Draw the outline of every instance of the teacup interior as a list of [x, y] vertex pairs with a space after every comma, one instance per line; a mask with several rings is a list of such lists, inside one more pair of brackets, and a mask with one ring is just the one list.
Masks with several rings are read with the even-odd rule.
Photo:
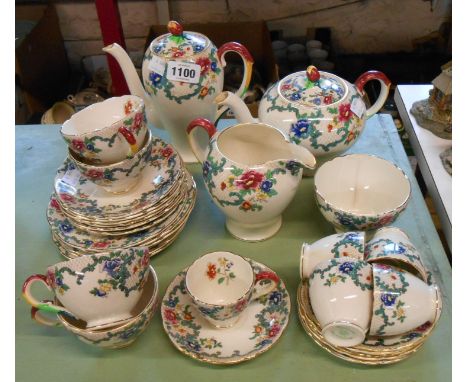
[[268, 125], [257, 123], [246, 123], [231, 127], [223, 131], [219, 136], [217, 140], [217, 144], [220, 151], [224, 156], [235, 162], [248, 166], [261, 165], [269, 161], [280, 159], [293, 159], [294, 155], [292, 152], [291, 146], [280, 131]]
[[[137, 303], [131, 312], [131, 316], [134, 317], [138, 316], [148, 305], [154, 293], [155, 285], [155, 280], [153, 272], [149, 272], [147, 280], [143, 288], [143, 291], [141, 296]], [[72, 326], [79, 329], [88, 330], [86, 321], [81, 320], [70, 317], [63, 315], [63, 319]], [[107, 331], [112, 329], [112, 326], [107, 326], [101, 330]], [[55, 303], [61, 305], [59, 301], [56, 299]], [[99, 331], [99, 329], [93, 329], [93, 331]]]
[[[101, 102], [93, 104], [78, 112], [63, 124], [61, 131], [63, 134], [70, 135], [79, 135], [97, 131], [109, 127], [115, 123], [129, 117], [129, 114], [142, 107], [143, 103], [142, 99], [138, 97], [130, 95], [120, 97], [113, 97]], [[130, 109], [126, 109], [127, 101], [130, 101]]]
[[244, 296], [250, 289], [253, 283], [254, 276], [252, 268], [248, 261], [237, 255], [227, 252], [214, 252], [205, 255], [194, 262], [189, 268], [186, 274], [186, 286], [188, 291], [195, 299], [208, 304], [217, 304], [224, 305], [233, 303]]
[[336, 158], [323, 164], [318, 170], [315, 176], [315, 185], [319, 194], [331, 205], [346, 212], [360, 214], [374, 214], [388, 212], [404, 204], [410, 194], [410, 183], [404, 172], [390, 162], [380, 158], [364, 154], [354, 154]]

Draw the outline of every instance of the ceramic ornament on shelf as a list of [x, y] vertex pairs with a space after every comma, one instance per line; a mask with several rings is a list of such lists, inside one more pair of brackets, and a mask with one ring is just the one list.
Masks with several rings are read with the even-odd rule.
[[414, 103], [410, 111], [415, 118], [420, 126], [429, 130], [439, 137], [445, 139], [452, 139], [452, 65], [451, 61], [441, 67], [442, 71], [432, 82], [433, 88], [429, 93], [429, 98]]
[[204, 35], [196, 32], [184, 31], [181, 25], [175, 21], [169, 21], [168, 26], [168, 33], [157, 37], [149, 46], [144, 56], [142, 67], [143, 86], [127, 53], [116, 43], [106, 46], [103, 50], [116, 58], [124, 74], [131, 93], [144, 99], [148, 121], [157, 127], [164, 128], [169, 132], [173, 144], [185, 163], [193, 163], [197, 161], [190, 148], [185, 128], [195, 118], [202, 117], [214, 122], [226, 111], [227, 107], [219, 107], [214, 103], [214, 99], [223, 89], [224, 80], [225, 54], [233, 51], [242, 57], [244, 71], [241, 85], [235, 94], [244, 99], [250, 83], [252, 73], [253, 59], [251, 55], [244, 46], [236, 42], [225, 43], [219, 49]]

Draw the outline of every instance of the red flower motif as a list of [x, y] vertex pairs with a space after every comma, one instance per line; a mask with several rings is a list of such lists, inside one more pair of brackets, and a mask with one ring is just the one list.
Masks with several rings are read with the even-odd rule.
[[133, 107], [131, 100], [129, 100], [125, 103], [124, 107], [124, 111], [125, 115], [126, 115], [130, 114], [132, 110], [132, 105]]
[[216, 277], [216, 265], [211, 263], [208, 264], [208, 269], [206, 273], [209, 279], [212, 280]]
[[281, 328], [281, 326], [277, 323], [275, 323], [271, 328], [268, 334], [270, 338], [271, 337], [274, 337], [280, 332]]
[[206, 74], [209, 70], [211, 66], [211, 62], [209, 58], [207, 57], [201, 57], [196, 60], [196, 64], [200, 65], [201, 69], [201, 75], [202, 75]]
[[425, 323], [415, 329], [415, 331], [422, 332], [426, 331], [432, 324], [429, 321]]
[[164, 311], [164, 318], [170, 322], [170, 323], [174, 325], [177, 324], [177, 316], [173, 310], [169, 309], [166, 308]]
[[150, 252], [146, 252], [142, 259], [141, 259], [140, 263], [142, 267], [146, 267], [149, 263], [150, 258], [149, 253]]
[[55, 210], [59, 211], [61, 210], [60, 206], [58, 202], [54, 197], [52, 200], [51, 198], [50, 206], [54, 208]]
[[329, 104], [332, 103], [332, 96], [329, 95], [324, 97], [324, 102], [325, 104]]
[[58, 196], [60, 196], [61, 200], [68, 202], [75, 202], [75, 198], [74, 197], [70, 195], [65, 193], [62, 193]]
[[90, 169], [86, 174], [87, 177], [94, 179], [99, 179], [103, 178], [104, 175], [103, 171], [99, 170]]
[[143, 118], [143, 117], [142, 113], [137, 113], [135, 115], [132, 128], [135, 130], [139, 130], [141, 127], [142, 122]]
[[349, 143], [356, 138], [356, 135], [354, 131], [350, 131], [345, 141], [347, 143]]
[[343, 254], [344, 257], [348, 257], [349, 255], [350, 254], [346, 251], [344, 251]]
[[55, 275], [53, 271], [49, 270], [47, 272], [47, 278], [49, 285], [53, 288], [57, 287], [56, 286]]
[[281, 88], [281, 90], [287, 90], [291, 89], [291, 85], [289, 84], [284, 84]]
[[172, 55], [172, 57], [176, 58], [184, 56], [185, 52], [180, 50], [176, 50], [178, 51], [174, 51]]
[[383, 217], [378, 221], [379, 225], [385, 225], [390, 224], [393, 220], [393, 216], [391, 215], [387, 215]]
[[244, 201], [241, 206], [242, 209], [246, 211], [251, 209], [252, 206], [251, 203], [250, 203], [246, 201]]
[[92, 247], [97, 248], [105, 248], [110, 244], [107, 242], [96, 242], [92, 244]]
[[80, 152], [84, 150], [85, 149], [85, 145], [83, 141], [82, 140], [74, 139], [72, 141], [72, 145], [74, 149], [80, 151]]
[[222, 182], [220, 186], [221, 190], [225, 190], [226, 186], [227, 187], [225, 182]]
[[331, 132], [333, 130], [333, 126], [334, 125], [330, 124], [327, 126], [328, 132]]
[[339, 107], [339, 121], [344, 122], [348, 121], [352, 117], [351, 106], [348, 102], [347, 104], [341, 104]]
[[261, 173], [251, 170], [242, 174], [240, 178], [235, 181], [238, 187], [238, 188], [245, 189], [245, 190], [250, 189], [257, 188], [259, 184], [263, 181], [264, 177], [265, 176]]
[[235, 307], [235, 310], [239, 312], [243, 311], [246, 305], [247, 305], [247, 300], [245, 299], [243, 299], [237, 303]]
[[161, 155], [162, 153], [163, 157], [168, 158], [173, 154], [173, 149], [171, 147], [167, 147], [161, 150]]

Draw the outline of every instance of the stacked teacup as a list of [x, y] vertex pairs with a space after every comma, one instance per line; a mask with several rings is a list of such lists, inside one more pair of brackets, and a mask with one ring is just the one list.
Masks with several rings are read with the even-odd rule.
[[396, 227], [385, 227], [376, 231], [372, 239], [365, 244], [365, 232], [351, 232], [329, 236], [314, 243], [303, 245], [301, 257], [301, 279], [308, 279], [308, 288], [311, 307], [321, 329], [321, 334], [327, 343], [337, 347], [354, 347], [363, 343], [370, 337], [383, 338], [390, 336], [403, 336], [417, 329], [433, 326], [440, 316], [441, 304], [441, 296], [437, 286], [430, 278], [430, 274], [421, 261], [421, 256], [405, 233]]
[[[149, 252], [146, 246], [96, 254], [58, 263], [48, 267], [45, 275], [39, 274], [30, 276], [23, 284], [23, 296], [32, 307], [32, 318], [42, 324], [49, 326], [63, 326], [84, 342], [103, 348], [116, 348], [130, 345], [147, 326], [154, 314], [157, 302], [158, 284], [156, 273], [149, 263]], [[31, 288], [36, 281], [45, 284], [55, 295], [55, 301], [48, 300], [40, 301], [33, 296]], [[51, 319], [44, 312], [52, 313], [57, 316]]]
[[64, 256], [70, 258], [110, 249], [127, 248], [137, 246], [148, 246], [152, 256], [172, 243], [184, 227], [195, 202], [196, 189], [191, 175], [187, 172], [179, 155], [169, 144], [157, 137], [152, 137], [151, 130], [147, 127], [144, 101], [137, 96], [127, 95], [112, 98], [90, 106], [73, 115], [61, 128], [61, 134], [68, 146], [68, 156], [58, 171], [54, 183], [54, 190], [47, 212], [47, 216], [53, 239]]

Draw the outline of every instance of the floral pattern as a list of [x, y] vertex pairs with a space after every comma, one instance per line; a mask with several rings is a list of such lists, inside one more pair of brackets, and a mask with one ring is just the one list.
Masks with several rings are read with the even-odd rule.
[[356, 215], [335, 209], [318, 194], [316, 192], [316, 198], [318, 206], [324, 217], [332, 223], [336, 227], [341, 230], [348, 231], [362, 231], [378, 229], [395, 221], [398, 217], [405, 209], [409, 199], [402, 205], [393, 211], [383, 215]]
[[[170, 285], [162, 301], [161, 312], [164, 329], [175, 346], [184, 353], [196, 359], [202, 359], [207, 362], [214, 363], [234, 363], [241, 362], [268, 349], [273, 343], [277, 341], [287, 324], [290, 312], [290, 297], [282, 281], [277, 288], [268, 295], [263, 296], [250, 304], [244, 314], [249, 314], [236, 328], [237, 333], [235, 342], [227, 340], [224, 335], [224, 330], [213, 331], [211, 327], [200, 317], [200, 313], [194, 308], [185, 288], [185, 271], [181, 271]], [[251, 261], [255, 272], [270, 270], [261, 264]]]
[[[151, 154], [142, 173], [142, 180], [139, 187], [140, 193], [137, 198], [131, 199], [125, 194], [103, 199], [94, 197], [96, 185], [82, 176], [78, 176], [78, 183], [72, 187], [62, 180], [67, 173], [73, 177], [80, 170], [67, 158], [63, 165], [58, 169], [54, 184], [56, 193], [59, 197], [57, 203], [64, 204], [67, 209], [76, 214], [101, 219], [108, 219], [109, 215], [133, 214], [142, 210], [150, 204], [154, 204], [170, 190], [181, 170], [181, 158], [171, 145], [158, 138], [153, 138]], [[154, 178], [160, 181], [158, 185], [153, 184]]]
[[148, 78], [144, 80], [146, 90], [152, 95], [157, 96], [161, 93], [162, 96], [179, 104], [194, 99], [203, 99], [209, 95], [215, 96], [220, 86], [222, 73], [222, 68], [216, 53], [216, 48], [212, 47], [208, 53], [194, 52], [194, 50], [200, 49], [202, 45], [197, 45], [193, 46], [189, 44], [184, 45], [184, 42], [190, 41], [185, 38], [188, 34], [184, 33], [183, 36], [172, 36], [168, 38], [177, 38], [182, 43], [177, 47], [172, 46], [169, 51], [165, 50], [163, 41], [157, 44], [153, 44], [153, 53], [149, 47], [143, 62], [151, 60], [154, 53], [170, 58], [183, 58], [187, 56], [188, 62], [193, 60], [190, 56], [194, 53], [197, 55], [194, 63], [200, 66], [200, 81], [196, 84], [169, 80], [163, 72], [159, 74], [153, 71], [149, 70]]
[[216, 259], [218, 264], [211, 263], [211, 262], [207, 265], [207, 269], [206, 274], [209, 280], [216, 280], [218, 285], [223, 283], [227, 286], [229, 285], [229, 281], [235, 278], [235, 274], [231, 269], [234, 265], [232, 261], [230, 261], [224, 257]]

